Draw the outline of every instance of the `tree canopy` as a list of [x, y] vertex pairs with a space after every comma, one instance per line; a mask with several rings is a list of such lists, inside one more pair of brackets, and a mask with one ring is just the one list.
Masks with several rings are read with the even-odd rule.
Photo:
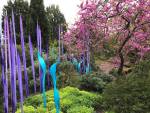
[[48, 17], [48, 22], [50, 25], [50, 29], [49, 29], [51, 33], [50, 32], [50, 37], [53, 39], [57, 39], [58, 37], [58, 29], [60, 24], [63, 28], [63, 31], [66, 31], [67, 27], [66, 25], [66, 21], [64, 16], [61, 12], [58, 6], [52, 5], [46, 8], [47, 19]]
[[[149, 50], [150, 52], [150, 27], [149, 29], [150, 23], [150, 0], [136, 0], [138, 1], [132, 0], [108, 0], [104, 1], [100, 0], [86, 0], [86, 2], [82, 2], [80, 6], [79, 7], [80, 9], [78, 13], [79, 15], [79, 19], [75, 22], [74, 27], [69, 30], [66, 34], [65, 37], [66, 45], [76, 45], [74, 46], [82, 51], [85, 50], [87, 45], [92, 49], [93, 47], [96, 48], [98, 47], [103, 48], [103, 44], [110, 41], [111, 39], [116, 40], [116, 44], [114, 45], [114, 49], [116, 49], [116, 56], [118, 56], [118, 59], [120, 63], [118, 73], [122, 73], [123, 68], [124, 64], [124, 57], [130, 52], [134, 50], [138, 52], [135, 52], [142, 58]], [[68, 46], [70, 50], [74, 48], [72, 46]], [[88, 42], [90, 43], [85, 43]]]
[[25, 42], [28, 42], [28, 36], [30, 33], [32, 42], [34, 45], [34, 47], [37, 43], [36, 30], [37, 24], [40, 26], [42, 35], [42, 43], [44, 50], [49, 42], [51, 38], [51, 40], [57, 39], [58, 35], [58, 27], [61, 23], [62, 28], [63, 26], [63, 31], [66, 31], [66, 21], [64, 16], [61, 12], [58, 6], [53, 5], [46, 8], [44, 7], [43, 0], [31, 0], [30, 2], [30, 6], [29, 3], [27, 1], [21, 0], [15, 0], [14, 2], [10, 1], [8, 1], [7, 5], [4, 6], [3, 11], [3, 18], [7, 15], [11, 20], [12, 16], [12, 11], [14, 12], [15, 22], [16, 31], [17, 39], [17, 43], [20, 44], [20, 33], [19, 16], [21, 15], [23, 19], [23, 22]]

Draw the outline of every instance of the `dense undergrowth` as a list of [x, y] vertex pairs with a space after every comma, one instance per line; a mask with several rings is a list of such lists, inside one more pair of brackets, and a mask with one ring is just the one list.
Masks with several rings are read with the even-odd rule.
[[[58, 85], [60, 89], [60, 94], [61, 112], [64, 113], [119, 113], [150, 113], [150, 62], [148, 61], [142, 61], [132, 68], [132, 72], [126, 75], [122, 76], [115, 76], [102, 73], [101, 71], [97, 72], [91, 72], [90, 74], [86, 75], [78, 75], [74, 69], [70, 68], [70, 73], [66, 70], [62, 68], [64, 68], [68, 67], [72, 67], [73, 66], [69, 62], [65, 62], [60, 65], [58, 69], [63, 70], [59, 76], [58, 74]], [[31, 96], [24, 101], [24, 112], [27, 113], [56, 113], [55, 108], [53, 100], [53, 90], [51, 90], [47, 92], [47, 109], [44, 109], [43, 106], [42, 99], [42, 95], [40, 94], [33, 96]], [[20, 113], [20, 109], [19, 107], [16, 113]], [[68, 80], [69, 81], [61, 83], [64, 79], [64, 81]], [[70, 87], [70, 86], [74, 86], [74, 87]]]
[[[82, 91], [76, 88], [71, 87], [67, 87], [60, 90], [60, 94], [61, 112], [64, 113], [94, 113], [101, 105], [102, 100], [102, 96], [100, 94], [92, 93], [84, 91]], [[56, 113], [55, 108], [53, 100], [53, 90], [51, 90], [46, 93], [47, 97], [47, 109], [45, 109], [43, 108], [42, 95], [40, 94], [33, 96], [28, 97], [30, 98], [25, 99], [24, 104], [24, 113]], [[20, 113], [20, 109], [19, 107], [16, 113]]]

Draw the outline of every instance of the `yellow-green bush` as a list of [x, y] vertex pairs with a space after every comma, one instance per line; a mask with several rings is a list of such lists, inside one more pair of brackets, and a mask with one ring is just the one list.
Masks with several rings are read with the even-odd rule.
[[[102, 98], [99, 94], [92, 93], [84, 91], [80, 91], [79, 89], [71, 87], [67, 87], [60, 90], [60, 104], [62, 113], [94, 113], [92, 112], [96, 111], [97, 106], [99, 106], [101, 102]], [[29, 98], [25, 99], [24, 104], [25, 109], [24, 110], [25, 113], [32, 113], [33, 109], [34, 111], [34, 113], [54, 113], [56, 112], [54, 103], [53, 94], [53, 90], [51, 90], [46, 93], [47, 97], [47, 108], [45, 109], [43, 108], [42, 95], [43, 94], [39, 94], [34, 96], [30, 96]], [[20, 109], [18, 109], [16, 113], [20, 113]], [[31, 108], [31, 111], [28, 110], [28, 105], [30, 110]]]
[[[32, 106], [24, 106], [23, 109], [24, 113], [36, 113], [36, 109]], [[16, 113], [21, 113], [21, 110], [19, 108]]]
[[94, 109], [92, 107], [80, 106], [74, 106], [76, 107], [71, 107], [68, 111], [67, 109], [67, 113], [94, 113]]

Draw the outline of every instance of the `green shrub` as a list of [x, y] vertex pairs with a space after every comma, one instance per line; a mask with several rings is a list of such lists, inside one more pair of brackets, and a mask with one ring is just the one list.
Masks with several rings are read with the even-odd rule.
[[77, 106], [75, 105], [81, 106], [92, 107], [96, 109], [98, 105], [100, 108], [99, 104], [100, 105], [102, 99], [100, 95], [96, 94], [98, 95], [84, 91], [80, 91], [80, 90], [76, 88], [67, 87], [65, 88], [61, 91], [65, 93], [62, 94], [61, 106], [61, 110], [65, 113], [67, 112], [67, 110], [73, 106]]
[[142, 61], [137, 64], [133, 69], [131, 75], [142, 76], [150, 76], [150, 60], [145, 60], [147, 61]]
[[104, 104], [105, 108], [115, 112], [116, 113], [150, 113], [150, 76], [148, 77], [144, 77], [131, 75], [125, 78], [126, 77], [123, 77], [119, 78], [115, 81], [111, 83], [111, 84], [107, 86], [106, 90], [104, 92], [103, 96], [104, 100]]
[[40, 95], [31, 96], [25, 99], [24, 104], [24, 105], [28, 106], [32, 105], [32, 106], [36, 107], [42, 104], [43, 102], [41, 93]]
[[63, 63], [62, 61], [58, 67], [58, 69], [60, 73], [56, 74], [58, 75], [58, 87], [63, 88], [61, 87], [69, 86], [73, 86], [71, 87], [76, 86], [77, 87], [79, 83], [80, 76], [79, 75], [75, 69], [73, 64], [72, 63], [68, 61], [64, 61]]
[[[60, 104], [62, 113], [69, 113], [67, 112], [73, 113], [92, 113], [99, 107], [101, 107], [102, 99], [101, 95], [84, 91], [80, 91], [79, 89], [71, 87], [65, 87], [67, 88], [60, 89]], [[44, 110], [43, 105], [42, 94], [28, 97], [24, 102], [24, 106], [28, 106], [32, 105], [35, 108], [36, 112], [34, 113], [54, 113], [56, 112], [54, 103], [53, 94], [53, 90], [49, 90], [51, 91], [46, 92], [47, 98], [47, 108], [45, 109]], [[76, 111], [75, 109], [76, 107]], [[80, 111], [81, 109], [81, 112]]]
[[45, 107], [44, 109], [42, 105], [41, 107], [37, 107], [36, 113], [49, 113]]
[[107, 113], [114, 113], [116, 112], [109, 111], [104, 112]]
[[48, 111], [52, 111], [50, 110], [55, 109], [55, 106], [54, 101], [49, 101], [47, 104]]
[[108, 73], [115, 77], [116, 77], [120, 76], [118, 74], [118, 69], [114, 68]]
[[68, 111], [67, 109], [67, 113], [94, 113], [94, 109], [91, 107], [82, 106], [78, 105], [80, 106], [75, 106], [71, 107]]
[[102, 93], [103, 91], [103, 90], [108, 83], [112, 81], [112, 77], [109, 75], [98, 72], [96, 72], [86, 75], [82, 76], [80, 83], [82, 83], [80, 85], [80, 89], [82, 89], [90, 91], [94, 91]]
[[[32, 106], [24, 106], [23, 109], [24, 113], [36, 113], [36, 111], [34, 107]], [[19, 109], [15, 112], [17, 113], [21, 113], [21, 110]]]
[[[53, 109], [49, 112], [52, 113], [56, 113], [56, 109]], [[62, 112], [60, 111], [60, 113], [64, 113]]]

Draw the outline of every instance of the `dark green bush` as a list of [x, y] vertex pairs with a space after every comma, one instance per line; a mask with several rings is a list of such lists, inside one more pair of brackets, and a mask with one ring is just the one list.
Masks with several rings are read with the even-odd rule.
[[80, 89], [84, 89], [90, 91], [94, 91], [102, 93], [103, 91], [103, 90], [108, 83], [112, 81], [112, 76], [99, 72], [93, 72], [93, 73], [86, 75], [82, 76], [80, 83]]
[[150, 74], [150, 60], [144, 60], [146, 61], [142, 61], [137, 64], [133, 69], [131, 75], [142, 76], [149, 76]]
[[131, 77], [131, 75], [127, 77], [122, 77], [117, 79], [117, 80], [113, 82], [109, 85], [107, 86], [106, 90], [105, 90], [103, 95], [104, 101], [104, 106], [107, 107], [105, 108], [113, 111], [116, 113], [150, 113], [150, 76], [148, 77], [141, 77], [132, 75]]
[[118, 70], [115, 68], [114, 68], [108, 73], [114, 77], [118, 77], [119, 75], [118, 74]]
[[75, 70], [74, 66], [71, 62], [67, 61], [64, 61], [63, 63], [62, 61], [58, 67], [58, 69], [59, 73], [57, 73], [58, 77], [58, 87], [72, 86], [75, 87], [76, 86], [77, 87], [78, 86], [80, 77], [78, 72]]
[[[3, 113], [3, 96], [1, 96], [0, 99], [0, 113]], [[2, 94], [2, 93], [1, 92], [1, 94]]]

